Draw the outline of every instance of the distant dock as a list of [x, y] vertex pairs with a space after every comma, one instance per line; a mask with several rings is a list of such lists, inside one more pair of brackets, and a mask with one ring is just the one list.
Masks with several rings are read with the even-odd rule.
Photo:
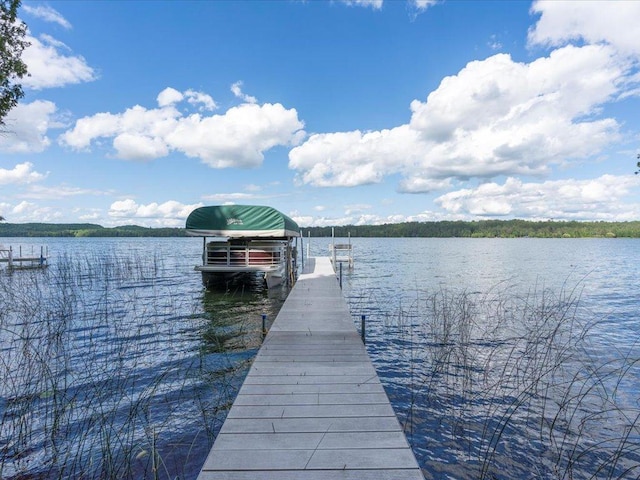
[[23, 254], [22, 247], [19, 247], [16, 252], [13, 247], [5, 248], [0, 245], [0, 263], [6, 263], [9, 271], [17, 270], [36, 269], [46, 268], [48, 266], [47, 253], [44, 247], [40, 247], [40, 252], [39, 256], [32, 250], [30, 254]]
[[310, 259], [279, 313], [256, 358], [199, 475], [198, 480], [222, 480], [273, 479], [284, 480], [373, 479], [423, 480], [423, 476], [354, 324], [338, 284], [329, 258]]

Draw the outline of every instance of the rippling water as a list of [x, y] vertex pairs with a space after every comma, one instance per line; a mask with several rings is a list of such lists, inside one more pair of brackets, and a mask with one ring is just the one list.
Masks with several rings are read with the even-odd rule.
[[[342, 280], [353, 316], [367, 315], [368, 349], [427, 478], [638, 478], [640, 474], [640, 386], [639, 308], [640, 241], [625, 239], [353, 239], [357, 267]], [[326, 253], [327, 242], [312, 239], [312, 251]]]
[[[640, 241], [619, 239], [353, 239], [356, 262], [354, 271], [344, 270], [344, 291], [355, 319], [367, 315], [367, 347], [427, 478], [638, 478], [638, 363]], [[206, 292], [193, 266], [200, 262], [201, 239], [0, 239], [0, 244], [38, 249], [42, 243], [48, 246], [51, 266], [45, 271], [7, 273], [0, 267], [0, 395], [0, 478], [195, 478], [260, 344], [262, 313], [272, 322], [286, 297], [286, 290], [230, 285], [226, 292]], [[311, 255], [327, 255], [329, 239], [311, 239]]]
[[4, 266], [0, 269], [0, 478], [156, 478], [196, 478], [261, 340], [261, 315], [272, 322], [287, 294], [283, 288], [267, 292], [260, 284], [252, 286], [230, 285], [227, 291], [205, 291], [199, 275], [192, 269], [201, 259], [201, 239], [0, 239], [0, 243], [38, 252], [42, 241], [48, 246], [50, 267], [44, 271], [17, 271], [9, 275]]

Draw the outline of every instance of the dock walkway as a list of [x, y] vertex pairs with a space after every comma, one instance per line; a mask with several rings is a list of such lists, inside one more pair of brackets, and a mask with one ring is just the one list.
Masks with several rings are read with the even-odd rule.
[[352, 320], [348, 307], [338, 286], [329, 258], [311, 259], [286, 300], [254, 362], [200, 473], [198, 480], [245, 480], [249, 479], [308, 480], [348, 479], [371, 480], [423, 480], [422, 474]]

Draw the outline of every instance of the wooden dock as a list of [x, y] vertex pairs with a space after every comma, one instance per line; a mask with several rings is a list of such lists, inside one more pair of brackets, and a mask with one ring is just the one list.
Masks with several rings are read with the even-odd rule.
[[198, 480], [246, 480], [250, 479], [307, 480], [345, 479], [352, 480], [423, 480], [423, 476], [356, 329], [328, 258], [311, 259], [286, 300], [254, 362], [200, 473]]
[[48, 265], [47, 259], [44, 252], [44, 247], [40, 247], [40, 256], [35, 256], [32, 251], [32, 256], [22, 256], [22, 247], [19, 248], [17, 257], [12, 247], [6, 249], [0, 246], [0, 263], [6, 263], [8, 267], [9, 271], [17, 270], [38, 269], [46, 268]]

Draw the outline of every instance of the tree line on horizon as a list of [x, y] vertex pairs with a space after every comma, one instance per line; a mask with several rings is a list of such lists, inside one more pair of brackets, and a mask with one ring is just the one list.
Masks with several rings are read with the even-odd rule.
[[151, 228], [132, 225], [121, 226], [109, 228], [96, 224], [64, 224], [30, 223], [16, 224], [8, 223], [0, 223], [0, 237], [182, 237], [186, 236], [186, 232], [184, 228]]
[[422, 237], [448, 238], [452, 237], [469, 238], [521, 238], [525, 237], [546, 238], [614, 238], [619, 237], [640, 238], [640, 221], [622, 222], [616, 222], [592, 221], [588, 222], [574, 221], [532, 221], [519, 219], [509, 220], [449, 221], [407, 222], [394, 224], [345, 226], [335, 227], [314, 227], [303, 229], [304, 236], [309, 234], [313, 237], [324, 237], [331, 236], [333, 230], [336, 237]]
[[[315, 227], [300, 228], [302, 235], [316, 237], [331, 237], [333, 231], [336, 237], [423, 237], [448, 238], [452, 237], [473, 238], [517, 238], [526, 237], [549, 238], [591, 238], [598, 237], [613, 238], [617, 237], [640, 238], [640, 221], [622, 222], [537, 221], [519, 220], [480, 220], [476, 221], [450, 221], [410, 222], [376, 225], [358, 225]], [[104, 227], [97, 224], [0, 223], [0, 237], [187, 237], [185, 228], [151, 228], [132, 225], [113, 227]]]

